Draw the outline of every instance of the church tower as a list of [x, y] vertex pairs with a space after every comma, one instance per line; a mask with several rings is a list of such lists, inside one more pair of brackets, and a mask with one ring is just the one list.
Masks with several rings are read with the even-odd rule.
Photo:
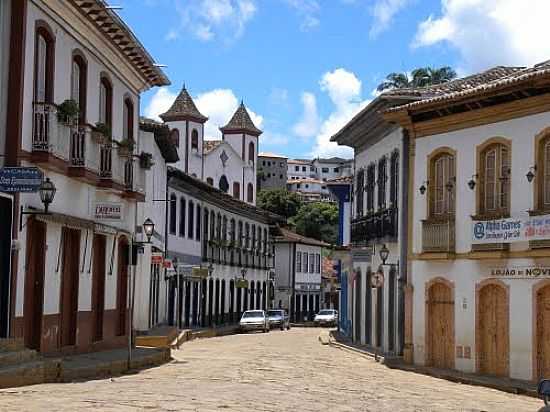
[[224, 126], [220, 128], [223, 140], [232, 146], [235, 151], [240, 154], [245, 165], [243, 169], [242, 183], [241, 186], [243, 189], [242, 200], [255, 205], [256, 203], [256, 166], [257, 162], [259, 137], [263, 132], [255, 126], [243, 102], [240, 105], [229, 122]]
[[160, 115], [161, 118], [170, 129], [172, 141], [176, 144], [180, 160], [174, 166], [188, 174], [203, 180], [203, 161], [204, 123], [209, 119], [200, 113], [184, 85], [181, 91], [168, 111]]

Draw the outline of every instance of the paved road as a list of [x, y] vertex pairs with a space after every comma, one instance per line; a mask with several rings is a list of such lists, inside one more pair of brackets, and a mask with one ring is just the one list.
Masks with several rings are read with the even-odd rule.
[[483, 388], [457, 384], [408, 372], [389, 369], [367, 358], [331, 347], [321, 345], [318, 341], [319, 329], [293, 329], [288, 332], [273, 331], [268, 334], [239, 335], [193, 341], [185, 344], [174, 354], [175, 362], [133, 375], [110, 379], [68, 384], [46, 384], [0, 391], [0, 411], [124, 411], [147, 410], [182, 411], [291, 411], [295, 412], [316, 411], [522, 411], [537, 411], [542, 404], [538, 400]]

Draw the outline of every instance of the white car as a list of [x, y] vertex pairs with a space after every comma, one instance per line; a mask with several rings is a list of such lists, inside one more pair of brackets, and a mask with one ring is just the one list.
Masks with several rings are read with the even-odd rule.
[[263, 310], [249, 310], [244, 312], [239, 323], [240, 331], [244, 332], [252, 330], [260, 330], [264, 332], [269, 332], [269, 324], [267, 316]]
[[336, 326], [338, 321], [338, 311], [333, 309], [324, 309], [314, 316], [314, 323], [319, 326]]

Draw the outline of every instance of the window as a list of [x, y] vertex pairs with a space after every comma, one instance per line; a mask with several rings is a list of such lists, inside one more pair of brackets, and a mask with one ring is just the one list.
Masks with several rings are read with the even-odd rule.
[[430, 213], [432, 217], [437, 217], [454, 214], [455, 194], [454, 180], [455, 178], [455, 163], [454, 156], [449, 153], [443, 153], [431, 159], [430, 170], [431, 175], [429, 180], [433, 183], [430, 189]]
[[537, 206], [538, 210], [550, 210], [550, 134], [539, 142], [537, 153], [538, 154], [537, 165], [538, 166], [536, 171], [537, 176], [536, 181], [538, 188]]
[[310, 166], [310, 172], [314, 172], [315, 170], [316, 169], [312, 166]]
[[337, 167], [336, 166], [333, 170], [334, 173], [338, 173], [339, 172], [339, 168]]
[[298, 251], [296, 253], [296, 272], [301, 272], [302, 258], [302, 253]]
[[299, 183], [295, 186], [299, 189], [301, 188], [301, 184]]
[[309, 266], [308, 265], [308, 253], [304, 252], [303, 255], [303, 259], [302, 272], [304, 273], [308, 273]]
[[283, 177], [283, 174], [280, 174], [280, 178], [282, 181]]
[[378, 188], [378, 208], [383, 210], [386, 206], [386, 182], [387, 178], [386, 169], [386, 157], [384, 156], [379, 160], [378, 165], [378, 182], [377, 180]]
[[180, 200], [180, 207], [179, 224], [179, 228], [178, 232], [180, 237], [185, 237], [186, 216], [186, 202], [185, 198], [181, 197]]
[[49, 29], [45, 24], [40, 24], [36, 31], [35, 44], [35, 71], [34, 98], [35, 102], [42, 102], [53, 103], [53, 92], [54, 70], [55, 63], [54, 58], [54, 47], [55, 43], [54, 38]]
[[188, 220], [188, 238], [192, 239], [194, 235], [194, 203], [191, 201], [189, 201]]
[[489, 146], [481, 152], [481, 171], [480, 181], [483, 183], [480, 185], [481, 195], [480, 213], [488, 213], [509, 214], [510, 179], [511, 168], [510, 165], [510, 152], [507, 145], [501, 143], [497, 143]]
[[236, 199], [240, 199], [240, 183], [238, 182], [234, 182], [233, 185], [233, 197]]
[[266, 166], [266, 162], [264, 161], [262, 161], [262, 166]]
[[179, 147], [179, 130], [177, 129], [172, 129], [170, 132], [170, 139], [173, 144], [177, 147]]
[[207, 177], [206, 181], [208, 185], [212, 186], [214, 185], [213, 178], [209, 177]]
[[243, 245], [243, 223], [244, 222], [240, 221], [238, 223], [238, 232], [237, 245], [240, 247], [244, 246]]
[[321, 273], [321, 256], [320, 254], [316, 254], [316, 273]]
[[395, 207], [397, 206], [399, 185], [399, 154], [396, 150], [391, 156], [390, 173], [390, 206]]
[[86, 123], [86, 109], [87, 75], [87, 65], [85, 60], [81, 54], [73, 54], [71, 78], [71, 99], [75, 101], [79, 109], [79, 124], [83, 124]]
[[227, 193], [229, 188], [229, 184], [227, 179], [225, 175], [222, 175], [219, 181], [219, 189], [226, 193]]
[[364, 169], [360, 169], [357, 174], [356, 183], [356, 215], [358, 216], [362, 216], [363, 214], [363, 205], [364, 183]]
[[309, 266], [310, 264], [309, 271], [311, 273], [315, 273], [315, 254], [311, 253], [309, 255]]
[[103, 75], [100, 80], [99, 103], [99, 122], [112, 127], [112, 86], [109, 80]]
[[170, 233], [174, 235], [176, 234], [177, 216], [177, 200], [175, 194], [171, 194], [170, 198], [169, 211], [170, 211], [169, 216], [170, 220], [169, 229]]
[[282, 169], [284, 166], [284, 162], [280, 162], [279, 164]]
[[374, 209], [374, 200], [375, 178], [375, 167], [374, 163], [369, 165], [367, 169], [367, 176], [366, 191], [367, 205], [366, 207], [368, 212], [372, 212]]
[[195, 237], [197, 241], [200, 241], [201, 235], [201, 208], [199, 204], [197, 204], [196, 207], [196, 230]]
[[307, 168], [306, 170], [306, 166], [303, 166], [302, 168], [302, 172], [306, 172]]
[[329, 168], [327, 167], [323, 167], [322, 169], [322, 173], [329, 173]]
[[271, 165], [271, 162], [269, 161], [268, 160], [267, 164], [270, 168]]
[[124, 100], [123, 113], [123, 117], [124, 121], [123, 126], [123, 139], [134, 140], [134, 107], [131, 99], [127, 98]]
[[305, 184], [305, 187], [306, 189], [309, 188], [309, 184]]
[[298, 172], [299, 172], [299, 166], [295, 166], [295, 171]]
[[255, 160], [255, 146], [253, 142], [250, 142], [249, 145], [248, 154], [248, 158], [249, 162], [253, 164]]
[[267, 178], [271, 178], [271, 173], [268, 173], [267, 176]]
[[254, 202], [254, 190], [253, 185], [252, 183], [248, 183], [247, 188], [247, 202], [252, 203]]
[[249, 223], [245, 223], [245, 248], [248, 249], [249, 249], [250, 245], [250, 227]]
[[195, 129], [193, 129], [191, 135], [191, 149], [197, 151], [198, 151], [199, 147], [199, 142], [198, 131]]

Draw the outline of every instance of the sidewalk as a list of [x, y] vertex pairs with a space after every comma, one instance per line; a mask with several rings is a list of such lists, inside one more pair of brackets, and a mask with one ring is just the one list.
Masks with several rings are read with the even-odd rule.
[[516, 394], [521, 394], [538, 398], [537, 389], [537, 384], [532, 382], [522, 380], [479, 375], [471, 373], [467, 373], [455, 370], [433, 368], [424, 366], [404, 363], [401, 357], [394, 357], [390, 358], [379, 355], [371, 348], [353, 343], [348, 337], [343, 336], [336, 331], [331, 331], [329, 341], [329, 345], [344, 350], [352, 351], [361, 355], [375, 359], [389, 368], [427, 375], [437, 378], [464, 384], [487, 387], [505, 392]]
[[194, 339], [208, 338], [218, 336], [223, 336], [236, 333], [238, 332], [238, 324], [195, 328], [178, 330], [174, 327], [160, 326], [149, 331], [145, 334], [136, 337], [136, 344], [144, 347], [159, 348], [178, 348], [181, 344]]

